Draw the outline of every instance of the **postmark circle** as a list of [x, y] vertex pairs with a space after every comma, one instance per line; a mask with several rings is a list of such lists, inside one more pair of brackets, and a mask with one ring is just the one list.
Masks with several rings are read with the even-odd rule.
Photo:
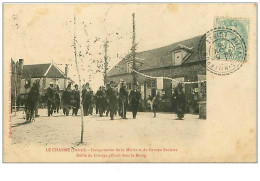
[[247, 54], [245, 41], [243, 39], [236, 31], [231, 29], [222, 27], [218, 27], [211, 30], [206, 33], [201, 39], [199, 43], [198, 50], [199, 59], [209, 72], [218, 75], [228, 75], [240, 69], [240, 68], [246, 60]]

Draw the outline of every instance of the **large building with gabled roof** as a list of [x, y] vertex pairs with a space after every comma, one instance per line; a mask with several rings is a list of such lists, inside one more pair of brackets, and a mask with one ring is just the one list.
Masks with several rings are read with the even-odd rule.
[[52, 63], [47, 63], [45, 64], [38, 64], [28, 65], [24, 65], [22, 71], [21, 85], [21, 89], [20, 93], [23, 94], [27, 93], [29, 89], [24, 85], [29, 82], [30, 86], [35, 80], [40, 79], [41, 94], [44, 94], [44, 90], [48, 87], [50, 82], [54, 82], [54, 86], [58, 85], [60, 89], [60, 90], [64, 90], [69, 82], [74, 82], [54, 64]]
[[[143, 74], [137, 74], [137, 79], [142, 93], [142, 97], [145, 101], [149, 95], [154, 96], [159, 90], [163, 95], [163, 101], [161, 109], [166, 111], [170, 111], [170, 101], [172, 96], [173, 88], [177, 85], [177, 81], [186, 82], [191, 82], [206, 79], [206, 69], [202, 62], [199, 58], [199, 54], [198, 50], [200, 45], [200, 40], [206, 35], [201, 35], [182, 41], [171, 44], [163, 47], [136, 53], [136, 63], [137, 71]], [[133, 79], [132, 74], [132, 67], [133, 61], [130, 53], [108, 72], [108, 81], [113, 81], [117, 83], [122, 79], [127, 82], [128, 91], [132, 88]], [[198, 111], [198, 101], [206, 99], [206, 83], [189, 84], [185, 84], [184, 90], [186, 95], [187, 111], [190, 112]], [[166, 77], [174, 79], [174, 81], [165, 79], [156, 79], [143, 76], [144, 75], [156, 77]], [[205, 52], [199, 52], [203, 54], [206, 52], [206, 49]]]

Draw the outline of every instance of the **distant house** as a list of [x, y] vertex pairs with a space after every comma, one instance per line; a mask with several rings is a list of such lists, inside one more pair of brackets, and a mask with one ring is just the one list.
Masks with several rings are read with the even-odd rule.
[[24, 105], [25, 96], [29, 91], [33, 83], [38, 79], [40, 80], [40, 95], [44, 95], [45, 94], [45, 90], [49, 87], [49, 83], [53, 81], [55, 88], [57, 84], [62, 92], [67, 86], [69, 82], [75, 82], [66, 75], [68, 71], [65, 67], [65, 73], [62, 72], [56, 65], [51, 63], [43, 64], [24, 65], [24, 59], [19, 59], [16, 63], [12, 58], [11, 61], [11, 69], [12, 74], [11, 79], [11, 101], [12, 107], [14, 107], [16, 102], [18, 106]]
[[28, 93], [29, 89], [35, 80], [40, 79], [40, 94], [44, 94], [45, 89], [49, 87], [49, 83], [53, 81], [55, 88], [57, 84], [61, 90], [64, 90], [69, 82], [74, 82], [64, 74], [56, 65], [51, 63], [46, 63], [48, 64], [42, 64], [24, 65], [23, 68], [23, 72], [21, 80], [21, 89], [20, 93], [23, 94]]
[[[201, 35], [182, 41], [174, 43], [170, 45], [154, 49], [136, 53], [136, 59], [137, 71], [145, 75], [156, 77], [168, 77], [174, 79], [173, 81], [159, 78], [158, 79], [152, 78], [148, 78], [137, 73], [137, 79], [142, 93], [142, 97], [145, 101], [149, 95], [154, 96], [159, 90], [163, 96], [163, 100], [161, 106], [161, 110], [167, 111], [171, 111], [171, 100], [174, 87], [177, 85], [177, 81], [184, 82], [191, 82], [206, 79], [206, 70], [198, 56], [198, 48], [200, 40], [206, 35]], [[132, 75], [132, 67], [133, 61], [131, 55], [128, 55], [119, 62], [119, 63], [108, 72], [108, 81], [113, 81], [117, 83], [122, 79], [126, 81], [128, 89], [129, 91], [132, 87], [133, 80]], [[194, 84], [185, 84], [184, 90], [186, 95], [187, 111], [190, 112], [198, 112], [198, 101], [206, 99], [206, 83], [196, 83]]]

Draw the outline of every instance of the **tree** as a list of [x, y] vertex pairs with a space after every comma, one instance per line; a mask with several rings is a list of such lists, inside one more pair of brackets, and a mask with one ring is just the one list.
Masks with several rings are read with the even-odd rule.
[[[80, 76], [78, 64], [77, 48], [76, 43], [77, 42], [76, 35], [76, 17], [74, 13], [74, 36], [73, 41], [74, 55], [76, 68], [78, 76], [79, 86], [79, 90], [81, 94], [82, 91], [81, 78]], [[80, 96], [80, 104], [81, 120], [81, 136], [80, 143], [83, 143], [84, 131], [84, 119], [83, 112], [82, 108], [83, 110], [82, 96]]]

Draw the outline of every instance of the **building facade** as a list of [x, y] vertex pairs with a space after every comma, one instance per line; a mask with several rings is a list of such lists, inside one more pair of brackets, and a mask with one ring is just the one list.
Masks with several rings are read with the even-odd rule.
[[24, 104], [25, 95], [28, 93], [32, 85], [36, 80], [40, 80], [40, 95], [43, 97], [45, 93], [45, 90], [49, 87], [49, 83], [53, 81], [55, 88], [57, 84], [58, 85], [60, 90], [61, 91], [65, 90], [69, 82], [74, 82], [54, 64], [52, 63], [40, 64], [26, 65], [22, 65], [24, 64], [24, 60], [23, 59], [19, 59], [16, 64], [13, 60], [11, 60], [12, 70], [12, 76], [11, 80], [12, 84], [11, 85], [12, 89], [11, 93], [12, 99], [12, 106], [16, 105], [15, 104], [15, 99], [18, 106], [19, 105], [20, 106]]
[[[200, 41], [205, 35], [201, 35], [182, 41], [174, 43], [170, 45], [151, 50], [136, 53], [136, 63], [137, 73], [136, 74], [144, 102], [150, 95], [154, 97], [159, 90], [162, 96], [162, 101], [160, 107], [161, 111], [172, 111], [171, 101], [174, 88], [177, 86], [178, 82], [196, 82], [191, 84], [184, 84], [184, 89], [186, 97], [186, 102], [187, 112], [198, 113], [198, 101], [206, 101], [206, 82], [198, 82], [199, 81], [206, 81], [206, 69], [203, 60], [199, 60], [199, 55], [198, 48]], [[131, 55], [128, 55], [108, 72], [108, 81], [113, 81], [117, 83], [122, 79], [127, 82], [127, 87], [129, 91], [131, 90], [133, 81], [132, 68], [133, 61]]]
[[[38, 64], [28, 65], [24, 65], [23, 70], [23, 75], [21, 79], [21, 94], [26, 94], [29, 90], [30, 86], [38, 79], [40, 79], [40, 87], [41, 89], [39, 93], [44, 94], [45, 89], [49, 87], [49, 83], [53, 81], [55, 88], [57, 84], [61, 90], [64, 90], [67, 86], [68, 82], [74, 82], [61, 71], [56, 65], [51, 63], [46, 63], [48, 64]], [[26, 84], [27, 84], [31, 85], [27, 88]]]

